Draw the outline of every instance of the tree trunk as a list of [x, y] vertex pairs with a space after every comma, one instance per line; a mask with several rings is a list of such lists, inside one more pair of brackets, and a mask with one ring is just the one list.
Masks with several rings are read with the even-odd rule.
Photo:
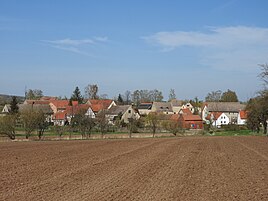
[[263, 125], [264, 129], [263, 134], [265, 134], [266, 136], [267, 132], [267, 124], [266, 119], [264, 122], [263, 120]]

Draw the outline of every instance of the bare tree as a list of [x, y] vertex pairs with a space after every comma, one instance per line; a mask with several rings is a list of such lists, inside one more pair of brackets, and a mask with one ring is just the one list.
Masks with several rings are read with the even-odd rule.
[[39, 129], [39, 135], [39, 139], [41, 138], [43, 130], [44, 130], [42, 126], [41, 126], [45, 121], [44, 113], [40, 110], [25, 110], [21, 112], [20, 117], [23, 123], [26, 135], [26, 139], [28, 139], [30, 135], [31, 135], [34, 130]]
[[96, 121], [101, 133], [103, 139], [104, 135], [104, 134], [107, 130], [108, 125], [108, 121], [106, 117], [106, 112], [107, 114], [106, 110], [103, 110], [99, 112], [96, 117]]
[[26, 93], [26, 99], [33, 100], [37, 100], [41, 98], [42, 96], [43, 98], [43, 91], [39, 89], [29, 89]]
[[152, 131], [153, 135], [154, 138], [155, 136], [155, 134], [157, 129], [159, 125], [160, 118], [160, 114], [154, 113], [152, 112], [148, 114], [146, 118], [147, 123]]
[[88, 84], [85, 88], [85, 97], [91, 99], [99, 99], [98, 92], [98, 85], [96, 84]]
[[259, 77], [263, 80], [266, 85], [268, 84], [268, 64], [266, 63], [264, 64], [259, 64], [259, 66], [260, 66], [262, 71], [259, 75]]
[[169, 97], [169, 101], [176, 99], [175, 89], [174, 91], [174, 89], [170, 89]]
[[131, 103], [131, 92], [127, 90], [124, 95], [125, 104], [128, 105]]
[[16, 119], [17, 119], [16, 115], [5, 115], [7, 116], [0, 117], [0, 134], [4, 135], [8, 137], [12, 140], [14, 140], [16, 135], [15, 134]]
[[205, 101], [208, 102], [219, 102], [221, 100], [222, 92], [221, 90], [216, 90], [218, 91], [213, 91], [207, 94], [206, 98], [205, 96]]

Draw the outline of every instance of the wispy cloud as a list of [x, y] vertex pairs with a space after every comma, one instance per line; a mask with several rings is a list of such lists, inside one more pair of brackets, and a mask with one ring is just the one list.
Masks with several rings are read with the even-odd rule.
[[259, 63], [267, 61], [268, 49], [268, 28], [238, 26], [236, 27], [212, 27], [208, 28], [207, 32], [186, 32], [182, 31], [170, 32], [159, 32], [150, 36], [142, 37], [147, 43], [157, 46], [163, 51], [171, 51], [177, 48], [182, 48], [186, 46], [192, 47], [198, 49], [199, 56], [201, 59], [199, 64], [203, 64], [218, 68], [225, 68], [241, 67], [247, 68], [256, 66]]
[[90, 56], [92, 55], [87, 52], [82, 50], [82, 49], [86, 49], [86, 47], [94, 45], [97, 45], [102, 42], [102, 43], [107, 41], [109, 39], [106, 37], [95, 37], [91, 39], [90, 38], [82, 39], [72, 39], [68, 38], [57, 40], [42, 40], [41, 42], [46, 44], [50, 46], [51, 47], [58, 49], [84, 55]]

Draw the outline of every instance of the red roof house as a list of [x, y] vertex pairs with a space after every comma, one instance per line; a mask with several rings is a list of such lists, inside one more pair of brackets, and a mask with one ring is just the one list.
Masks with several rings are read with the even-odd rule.
[[195, 115], [191, 114], [192, 115], [186, 114], [180, 114], [178, 120], [180, 124], [181, 126], [182, 124], [182, 128], [187, 129], [203, 129], [203, 122], [200, 116], [199, 115]]

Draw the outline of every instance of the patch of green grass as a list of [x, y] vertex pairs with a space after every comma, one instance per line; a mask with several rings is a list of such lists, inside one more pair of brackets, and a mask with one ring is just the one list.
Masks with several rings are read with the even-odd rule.
[[216, 132], [218, 131], [211, 133], [213, 134], [207, 133], [207, 135], [218, 136], [247, 136], [254, 135], [263, 136], [263, 135], [260, 131], [260, 133], [253, 132], [250, 130], [241, 130], [237, 131], [220, 131]]

